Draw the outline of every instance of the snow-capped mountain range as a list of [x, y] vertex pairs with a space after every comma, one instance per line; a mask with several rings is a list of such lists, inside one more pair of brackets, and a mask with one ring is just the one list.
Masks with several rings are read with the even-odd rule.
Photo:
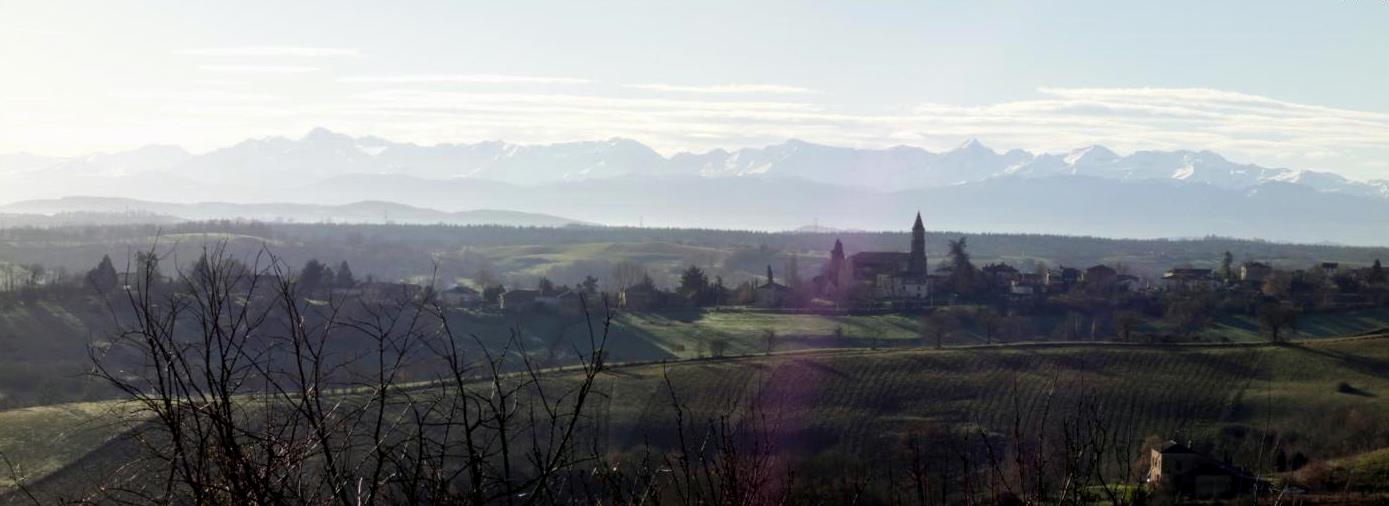
[[[384, 221], [385, 212], [361, 202], [396, 203], [424, 211], [391, 210], [391, 222], [521, 223], [495, 215], [457, 214], [482, 209], [537, 213], [595, 224], [786, 230], [817, 222], [829, 227], [869, 230], [900, 230], [920, 210], [932, 229], [977, 232], [1038, 232], [1116, 237], [1184, 237], [1214, 235], [1303, 242], [1384, 245], [1389, 224], [1389, 181], [1354, 181], [1332, 173], [1273, 168], [1237, 163], [1207, 151], [1143, 151], [1122, 155], [1098, 145], [1063, 153], [997, 152], [974, 140], [942, 153], [902, 146], [883, 149], [840, 148], [793, 140], [771, 146], [665, 156], [628, 138], [531, 146], [496, 142], [424, 146], [370, 137], [353, 137], [319, 129], [297, 139], [276, 137], [255, 139], [199, 155], [172, 146], [152, 146], [126, 152], [66, 158], [0, 154], [0, 205], [3, 213], [71, 214], [123, 212], [125, 222], [150, 213], [196, 219], [209, 217], [330, 221]], [[64, 199], [75, 196], [117, 198], [126, 200]]]
[[376, 137], [353, 137], [319, 128], [298, 139], [275, 137], [253, 139], [197, 156], [175, 146], [150, 146], [126, 152], [57, 159], [26, 154], [0, 155], [0, 184], [25, 190], [22, 196], [0, 190], [0, 201], [91, 193], [83, 187], [106, 191], [111, 196], [152, 197], [148, 194], [130, 195], [118, 190], [131, 186], [156, 184], [170, 191], [218, 184], [220, 191], [253, 190], [263, 185], [297, 186], [351, 174], [391, 174], [426, 179], [475, 179], [526, 185], [630, 176], [668, 176], [797, 178], [819, 183], [886, 191], [899, 191], [980, 182], [1000, 178], [1035, 178], [1059, 176], [1084, 176], [1125, 181], [1158, 180], [1206, 184], [1224, 189], [1245, 190], [1270, 182], [1299, 184], [1324, 192], [1389, 199], [1389, 180], [1356, 181], [1328, 172], [1263, 167], [1232, 162], [1210, 151], [1141, 151], [1122, 156], [1098, 144], [1065, 153], [1036, 153], [1015, 149], [1000, 153], [973, 139], [950, 151], [934, 152], [908, 145], [875, 150], [837, 147], [792, 140], [765, 147], [677, 154], [667, 157], [636, 141], [628, 139], [536, 145], [488, 142], [426, 146], [394, 142]]

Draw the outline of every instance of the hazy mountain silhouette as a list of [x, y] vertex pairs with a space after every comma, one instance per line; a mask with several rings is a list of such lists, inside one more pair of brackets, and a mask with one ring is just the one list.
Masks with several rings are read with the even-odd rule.
[[[974, 140], [940, 154], [913, 147], [858, 149], [827, 146], [794, 140], [768, 147], [663, 156], [638, 142], [625, 139], [530, 146], [493, 142], [423, 146], [316, 130], [299, 139], [261, 138], [196, 156], [170, 147], [143, 148], [131, 152], [62, 159], [25, 155], [0, 155], [0, 202], [87, 195], [179, 203], [229, 202], [178, 208], [140, 207], [149, 212], [191, 219], [231, 217], [315, 221], [378, 221], [387, 213], [393, 221], [471, 223], [473, 219], [448, 214], [478, 209], [503, 209], [546, 214], [542, 219], [503, 222], [519, 224], [560, 224], [575, 220], [605, 224], [794, 229], [816, 220], [827, 228], [898, 229], [902, 218], [922, 209], [932, 229], [1083, 234], [1126, 237], [1217, 235], [1303, 241], [1384, 244], [1383, 230], [1389, 229], [1389, 182], [1355, 182], [1331, 173], [1270, 168], [1235, 163], [1206, 151], [1141, 151], [1124, 156], [1098, 145], [1060, 154], [1035, 154], [1020, 150], [999, 153]], [[66, 200], [65, 211], [101, 211]]]

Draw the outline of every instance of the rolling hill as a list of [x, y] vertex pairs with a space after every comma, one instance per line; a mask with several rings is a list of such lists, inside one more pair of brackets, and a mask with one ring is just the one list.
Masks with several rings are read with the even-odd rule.
[[[1271, 345], [1146, 346], [1102, 344], [1045, 344], [929, 349], [812, 351], [768, 356], [617, 366], [598, 385], [608, 400], [597, 406], [606, 422], [603, 436], [615, 451], [634, 450], [644, 443], [667, 439], [671, 418], [667, 376], [690, 416], [701, 417], [756, 408], [781, 451], [799, 455], [854, 454], [890, 449], [909, 433], [959, 429], [1003, 433], [1013, 429], [1018, 410], [1050, 406], [1059, 421], [1085, 402], [1102, 402], [1105, 421], [1138, 449], [1145, 438], [1191, 439], [1204, 450], [1257, 470], [1267, 470], [1269, 447], [1302, 452], [1314, 459], [1343, 457], [1389, 445], [1389, 432], [1369, 421], [1389, 415], [1389, 336]], [[111, 423], [101, 406], [87, 404], [0, 412], [0, 425], [19, 428], [19, 437], [0, 438], [0, 448], [27, 471], [28, 482], [41, 494], [70, 493], [125, 459], [93, 451], [130, 451], [116, 442], [123, 425]]]

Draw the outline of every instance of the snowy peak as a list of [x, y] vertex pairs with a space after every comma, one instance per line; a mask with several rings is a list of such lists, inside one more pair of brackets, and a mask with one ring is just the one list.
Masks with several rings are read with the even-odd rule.
[[971, 138], [958, 146], [954, 151], [984, 150], [992, 152], [993, 151], [985, 146], [976, 138]]
[[526, 185], [591, 179], [654, 176], [793, 178], [824, 184], [894, 191], [982, 182], [999, 178], [1037, 178], [1079, 176], [1129, 181], [1162, 180], [1243, 190], [1269, 183], [1293, 184], [1321, 191], [1389, 199], [1389, 182], [1356, 182], [1331, 173], [1271, 168], [1232, 162], [1211, 151], [1139, 151], [1123, 156], [1104, 146], [1094, 145], [1059, 154], [1036, 154], [1016, 148], [1000, 153], [972, 138], [949, 150], [936, 152], [910, 146], [869, 149], [831, 146], [795, 139], [768, 146], [676, 153], [667, 158], [637, 140], [619, 137], [541, 145], [524, 145], [493, 141], [464, 144], [417, 145], [370, 136], [357, 137], [317, 127], [296, 138], [269, 137], [246, 140], [235, 145], [196, 156], [172, 146], [150, 146], [131, 151], [74, 158], [47, 158], [28, 155], [0, 155], [0, 182], [21, 188], [29, 180], [98, 176], [116, 178], [138, 175], [233, 185], [269, 180], [299, 186], [347, 175], [398, 175], [424, 179], [471, 178]]
[[1101, 145], [1093, 145], [1070, 152], [1065, 156], [1064, 160], [1068, 165], [1075, 166], [1095, 166], [1107, 164], [1111, 164], [1116, 161], [1119, 157], [1115, 152]]

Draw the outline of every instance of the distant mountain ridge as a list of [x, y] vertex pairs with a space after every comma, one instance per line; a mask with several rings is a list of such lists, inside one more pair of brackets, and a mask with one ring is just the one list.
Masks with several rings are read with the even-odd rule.
[[0, 202], [20, 202], [0, 212], [104, 212], [101, 201], [60, 200], [46, 208], [33, 202], [77, 195], [116, 197], [169, 204], [132, 206], [123, 200], [114, 213], [133, 208], [146, 214], [191, 219], [235, 218], [321, 222], [476, 223], [483, 220], [455, 213], [496, 208], [542, 214], [544, 218], [491, 219], [494, 223], [557, 226], [577, 221], [600, 224], [789, 230], [814, 222], [834, 229], [897, 230], [910, 224], [902, 221], [922, 210], [929, 229], [980, 232], [1030, 232], [1134, 238], [1219, 236], [1316, 243], [1389, 245], [1389, 181], [1357, 182], [1330, 173], [1269, 168], [1231, 162], [1214, 153], [1199, 151], [1141, 151], [1124, 156], [1098, 145], [1058, 155], [1015, 150], [999, 153], [974, 140], [941, 154], [913, 147], [862, 149], [826, 146], [794, 140], [772, 146], [663, 156], [639, 142], [623, 139], [530, 146], [494, 142], [421, 146], [368, 137], [353, 137], [319, 129], [300, 139], [261, 138], [197, 156], [172, 147], [153, 147], [122, 153], [63, 159], [0, 154]]
[[174, 184], [211, 183], [236, 186], [267, 178], [287, 184], [303, 184], [349, 174], [391, 174], [430, 179], [470, 178], [517, 184], [539, 184], [600, 178], [661, 175], [668, 176], [800, 178], [815, 182], [892, 191], [972, 183], [1003, 177], [1031, 178], [1070, 175], [1122, 180], [1165, 180], [1207, 184], [1226, 189], [1245, 189], [1269, 182], [1295, 183], [1323, 191], [1389, 200], [1389, 180], [1355, 181], [1330, 172], [1271, 168], [1232, 162], [1211, 151], [1139, 151], [1123, 157], [1103, 146], [1090, 146], [1059, 154], [1036, 154], [1018, 149], [998, 153], [974, 139], [943, 153], [907, 146], [873, 149], [835, 147], [794, 140], [764, 147], [675, 154], [667, 158], [640, 142], [624, 138], [542, 145], [523, 145], [492, 141], [469, 144], [439, 144], [431, 146], [394, 142], [377, 137], [353, 137], [318, 127], [299, 139], [272, 137], [253, 139], [197, 156], [173, 146], [151, 146], [127, 152], [61, 159], [22, 155], [0, 155], [0, 179], [20, 175], [73, 178], [126, 178], [156, 175]]
[[99, 223], [115, 221], [114, 217], [126, 216], [146, 223], [165, 223], [183, 220], [194, 221], [228, 219], [311, 222], [431, 224], [470, 225], [499, 225], [553, 227], [589, 224], [579, 221], [545, 214], [489, 209], [448, 212], [382, 201], [363, 201], [340, 205], [293, 203], [270, 203], [248, 204], [219, 202], [185, 203], [156, 202], [122, 198], [92, 197], [68, 197], [64, 198], [23, 201], [0, 206], [0, 216], [8, 215], [14, 223], [44, 223], [29, 216], [68, 217], [59, 223], [75, 223], [85, 219]]

